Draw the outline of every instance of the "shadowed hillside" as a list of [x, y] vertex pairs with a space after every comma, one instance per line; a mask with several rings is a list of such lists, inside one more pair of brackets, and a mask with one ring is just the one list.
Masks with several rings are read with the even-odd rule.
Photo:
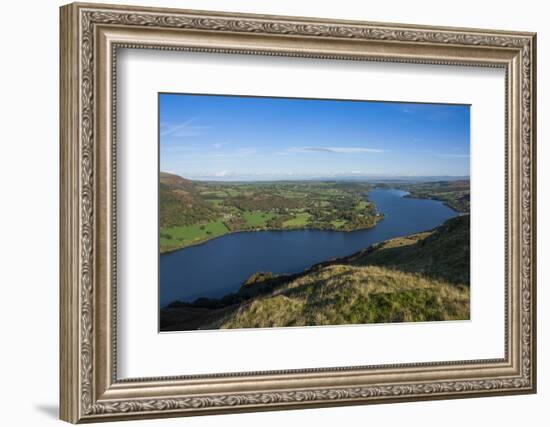
[[160, 202], [160, 227], [169, 227], [177, 225], [188, 225], [210, 218], [214, 215], [213, 209], [200, 196], [193, 182], [176, 175], [160, 172], [159, 196]]
[[192, 303], [175, 303], [161, 310], [161, 330], [178, 330], [350, 324], [415, 321], [464, 320], [469, 318], [469, 251], [470, 219], [468, 214], [449, 220], [435, 230], [386, 241], [349, 256], [319, 264], [301, 273], [287, 276], [275, 276], [270, 273], [258, 273], [250, 278], [239, 291], [219, 299], [200, 299]]
[[407, 186], [407, 185], [400, 187], [410, 192], [409, 197], [430, 199], [439, 200], [458, 212], [465, 213], [469, 213], [470, 209], [470, 180], [455, 180], [453, 181], [441, 181], [418, 184]]
[[345, 259], [347, 263], [359, 266], [367, 265], [382, 266], [406, 272], [417, 273], [448, 282], [469, 285], [470, 279], [470, 215], [463, 215], [447, 221], [433, 231], [393, 239], [377, 244], [366, 250], [355, 254]]
[[160, 252], [163, 253], [202, 243], [211, 239], [233, 232], [261, 230], [283, 230], [308, 229], [350, 231], [372, 228], [382, 217], [376, 210], [375, 206], [365, 195], [374, 187], [369, 183], [293, 181], [277, 182], [214, 182], [192, 181], [170, 173], [161, 172], [159, 190], [160, 216]]

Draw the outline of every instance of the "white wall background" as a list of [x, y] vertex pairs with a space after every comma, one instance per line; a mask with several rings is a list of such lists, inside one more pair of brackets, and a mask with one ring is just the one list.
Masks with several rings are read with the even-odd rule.
[[[1, 24], [2, 62], [0, 69], [0, 184], [2, 205], [0, 211], [0, 317], [2, 350], [0, 354], [0, 378], [1, 424], [12, 426], [44, 426], [62, 424], [57, 419], [58, 385], [58, 208], [58, 8], [62, 3], [56, 0], [28, 1], [3, 3]], [[538, 235], [539, 264], [538, 279], [539, 318], [538, 323], [539, 395], [485, 398], [386, 405], [259, 413], [152, 421], [128, 422], [124, 426], [173, 425], [203, 426], [226, 425], [253, 426], [306, 425], [329, 426], [346, 424], [395, 425], [406, 422], [410, 426], [524, 425], [535, 426], [546, 425], [550, 400], [550, 374], [550, 337], [546, 336], [550, 318], [550, 294], [546, 287], [550, 273], [546, 260], [550, 255], [549, 226], [550, 208], [548, 195], [550, 151], [545, 143], [550, 131], [543, 118], [550, 116], [550, 93], [545, 76], [550, 75], [550, 34], [544, 2], [532, 0], [483, 2], [468, 0], [457, 2], [392, 0], [384, 2], [279, 0], [264, 1], [232, 0], [173, 0], [151, 1], [132, 0], [132, 4], [302, 16], [534, 31], [538, 31], [538, 141], [539, 168]]]

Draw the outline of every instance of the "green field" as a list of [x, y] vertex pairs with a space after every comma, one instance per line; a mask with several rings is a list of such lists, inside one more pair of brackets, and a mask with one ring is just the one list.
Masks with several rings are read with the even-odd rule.
[[228, 228], [221, 222], [210, 222], [212, 223], [198, 224], [185, 226], [165, 228], [161, 230], [160, 241], [161, 252], [165, 252], [182, 247], [196, 244], [209, 239], [220, 236], [229, 232]]
[[266, 211], [249, 211], [243, 213], [242, 216], [246, 222], [249, 226], [254, 228], [265, 227], [268, 222], [276, 217], [277, 215], [273, 213]]
[[368, 208], [368, 203], [364, 201], [361, 202], [359, 202], [355, 207], [355, 208], [357, 211], [361, 211]]
[[339, 229], [341, 227], [345, 224], [345, 221], [335, 220], [331, 222], [331, 223], [335, 229]]
[[306, 229], [352, 231], [371, 228], [384, 217], [376, 212], [376, 206], [367, 197], [368, 192], [375, 188], [399, 188], [410, 192], [410, 197], [427, 198], [439, 200], [461, 213], [469, 213], [470, 199], [469, 180], [410, 183], [410, 181], [397, 183], [379, 182], [301, 181], [248, 182], [214, 182], [192, 181], [173, 174], [161, 173], [160, 184], [160, 251], [164, 252], [192, 245], [231, 232], [262, 230]]
[[283, 226], [286, 227], [290, 228], [297, 227], [303, 227], [307, 225], [311, 216], [309, 213], [297, 213], [293, 219], [287, 220], [283, 222]]

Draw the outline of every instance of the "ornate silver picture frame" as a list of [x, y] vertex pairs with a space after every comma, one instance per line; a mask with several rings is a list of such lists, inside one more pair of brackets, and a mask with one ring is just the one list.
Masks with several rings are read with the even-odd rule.
[[[536, 392], [536, 190], [535, 149], [536, 37], [533, 33], [329, 20], [76, 3], [61, 7], [60, 122], [61, 147], [60, 292], [60, 418], [72, 423], [269, 410], [531, 393]], [[505, 327], [504, 357], [498, 359], [334, 367], [165, 377], [121, 379], [117, 376], [117, 339], [116, 128], [116, 72], [117, 50], [124, 48], [274, 56], [457, 66], [501, 67], [507, 79], [502, 93], [506, 106], [505, 129], [505, 231]]]

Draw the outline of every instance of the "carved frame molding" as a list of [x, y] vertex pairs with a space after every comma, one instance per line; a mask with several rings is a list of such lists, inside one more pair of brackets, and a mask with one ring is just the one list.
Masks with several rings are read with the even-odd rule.
[[[536, 387], [535, 294], [535, 34], [327, 20], [84, 4], [71, 4], [61, 8], [61, 407], [61, 419], [74, 422], [337, 405], [448, 398], [507, 393], [533, 393]], [[436, 363], [392, 366], [322, 369], [167, 378], [120, 381], [116, 377], [116, 288], [111, 281], [116, 283], [116, 188], [113, 177], [117, 168], [114, 144], [116, 125], [116, 50], [121, 47], [308, 57], [338, 59], [503, 67], [507, 70], [507, 206], [508, 282], [506, 316], [506, 357], [501, 360]], [[197, 384], [211, 388], [197, 393]], [[289, 379], [299, 386], [284, 386]]]

